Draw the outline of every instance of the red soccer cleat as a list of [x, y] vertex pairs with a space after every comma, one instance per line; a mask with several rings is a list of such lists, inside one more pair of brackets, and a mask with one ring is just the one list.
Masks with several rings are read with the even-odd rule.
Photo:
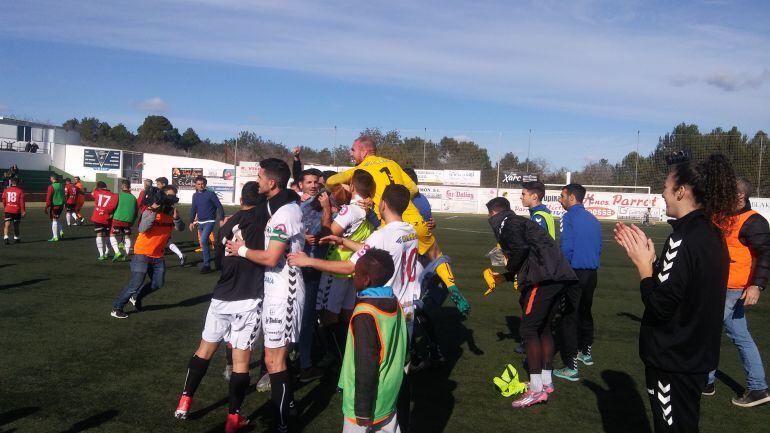
[[186, 395], [182, 395], [179, 401], [178, 407], [175, 412], [175, 418], [183, 420], [186, 419], [192, 402], [192, 397]]
[[233, 433], [243, 428], [249, 424], [249, 419], [239, 414], [228, 414], [225, 426], [225, 433]]

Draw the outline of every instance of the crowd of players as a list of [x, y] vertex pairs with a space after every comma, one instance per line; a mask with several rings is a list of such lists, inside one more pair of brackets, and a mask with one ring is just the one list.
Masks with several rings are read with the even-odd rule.
[[[426, 302], [440, 303], [449, 296], [463, 316], [470, 314], [470, 306], [456, 285], [449, 258], [442, 253], [432, 232], [435, 225], [427, 200], [418, 193], [415, 174], [378, 155], [373, 139], [363, 135], [352, 144], [351, 155], [357, 166], [340, 174], [301, 169], [298, 150], [295, 154], [294, 191], [288, 187], [292, 172], [284, 161], [273, 158], [260, 161], [258, 181], [244, 184], [239, 211], [227, 218], [215, 194], [206, 190], [206, 178], [197, 178], [189, 229], [197, 227], [204, 260], [201, 273], [213, 270], [208, 238], [219, 220], [213, 260], [220, 273], [206, 317], [200, 343], [191, 357], [175, 416], [186, 420], [196, 391], [221, 343], [227, 346], [229, 393], [226, 432], [237, 431], [249, 422], [239, 413], [250, 382], [249, 366], [255, 342], [262, 336], [264, 372], [257, 389], [270, 389], [279, 433], [288, 431], [296, 416], [289, 362], [291, 353], [299, 355], [299, 381], [308, 382], [320, 378], [330, 363], [339, 364], [345, 432], [400, 431], [396, 405], [405, 372], [418, 359], [409, 354], [415, 322], [422, 324], [429, 338], [434, 331], [422, 309]], [[640, 229], [619, 223], [614, 231], [617, 243], [626, 250], [641, 275], [640, 291], [646, 308], [639, 340], [656, 431], [697, 431], [700, 395], [712, 393], [723, 321], [731, 335], [743, 338], [738, 345], [749, 375], [749, 390], [733, 402], [745, 408], [769, 401], [761, 360], [744, 321], [735, 323], [736, 309], [756, 302], [770, 272], [770, 234], [766, 220], [748, 208], [749, 183], [735, 178], [725, 158], [713, 157], [699, 166], [683, 161], [673, 165], [664, 190], [668, 216], [677, 220], [659, 259], [652, 243]], [[529, 379], [527, 390], [512, 403], [515, 409], [546, 402], [555, 389], [551, 375], [570, 381], [579, 381], [578, 362], [592, 366], [593, 322], [591, 310], [602, 246], [601, 225], [582, 205], [586, 189], [574, 183], [563, 187], [559, 201], [565, 210], [557, 242], [554, 218], [542, 203], [546, 188], [541, 182], [524, 183], [520, 202], [530, 209], [531, 219], [515, 215], [508, 200], [500, 196], [487, 203], [490, 225], [505, 260], [506, 273], [490, 273], [493, 286], [512, 280], [520, 292], [521, 332]], [[177, 209], [177, 190], [163, 178], [148, 183], [138, 199], [130, 193], [130, 183], [122, 181], [120, 194], [110, 193], [101, 181], [96, 185], [92, 218], [100, 260], [105, 260], [111, 245], [114, 260], [125, 260], [131, 251], [131, 228], [138, 218], [138, 236], [131, 257], [131, 278], [112, 306], [111, 317], [126, 319], [124, 308], [129, 301], [140, 312], [143, 298], [164, 284], [165, 265], [163, 257], [173, 230], [185, 227]], [[67, 224], [82, 224], [82, 183], [52, 178], [45, 207], [52, 220], [52, 243], [64, 236], [58, 220], [63, 208], [67, 210]], [[6, 244], [10, 225], [19, 243], [19, 221], [25, 212], [23, 193], [13, 180], [4, 193]], [[327, 357], [313, 366], [313, 339], [323, 341]], [[564, 368], [553, 370], [554, 334], [558, 335]], [[436, 343], [429, 345], [429, 358], [442, 359]], [[734, 185], [715, 187], [717, 180]]]

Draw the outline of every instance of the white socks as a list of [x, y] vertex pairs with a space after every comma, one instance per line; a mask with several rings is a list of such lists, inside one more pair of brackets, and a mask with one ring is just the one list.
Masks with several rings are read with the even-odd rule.
[[542, 370], [541, 375], [543, 385], [550, 385], [553, 383], [552, 378], [552, 371], [550, 370]]
[[97, 235], [96, 240], [96, 244], [98, 252], [100, 257], [104, 256], [106, 253], [104, 244], [103, 239], [103, 237]]
[[126, 254], [129, 254], [130, 252], [131, 245], [131, 240], [130, 236], [126, 235], [124, 237], [124, 249]]
[[66, 221], [68, 226], [72, 225], [71, 224], [72, 213], [68, 212], [66, 214]]
[[530, 387], [532, 391], [538, 393], [543, 391], [543, 384], [542, 375], [540, 374], [530, 374]]
[[174, 243], [169, 243], [168, 248], [181, 259], [183, 256], [183, 254], [179, 249]]
[[112, 247], [113, 251], [117, 253], [119, 250], [117, 238], [114, 236], [110, 236], [110, 243]]
[[59, 236], [59, 232], [58, 221], [56, 220], [52, 220], [51, 226], [52, 230], [52, 237], [54, 238], [58, 238]]

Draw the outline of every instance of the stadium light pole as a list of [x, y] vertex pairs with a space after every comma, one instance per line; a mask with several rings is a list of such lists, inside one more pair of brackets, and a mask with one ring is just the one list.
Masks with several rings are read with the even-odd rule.
[[637, 186], [638, 176], [638, 172], [639, 152], [640, 132], [641, 131], [637, 130], [637, 139], [636, 148], [635, 169], [635, 177], [634, 186]]
[[427, 130], [427, 128], [424, 128], [425, 135], [425, 139], [423, 141], [423, 167], [422, 165], [423, 171], [426, 167], [426, 147], [428, 135]]
[[758, 168], [757, 191], [757, 195], [761, 197], [761, 184], [762, 162], [765, 145], [764, 144], [764, 138], [760, 136], [760, 151], [758, 161], [759, 161]]
[[500, 130], [498, 133], [498, 140], [497, 144], [498, 154], [497, 168], [496, 185], [496, 196], [499, 196], [500, 172], [500, 168], [502, 156], [501, 141], [502, 136], [502, 132]]
[[531, 133], [532, 131], [530, 127], [529, 131], [528, 140], [528, 148], [526, 166], [526, 172], [529, 173], [530, 154], [531, 150]]
[[233, 203], [235, 203], [237, 184], [237, 154], [238, 136], [236, 135], [235, 143], [234, 148], [234, 172], [233, 187], [234, 185], [233, 192]]
[[332, 152], [333, 154], [333, 162], [335, 167], [337, 166], [336, 157], [337, 137], [337, 127], [338, 126], [334, 125], [333, 130], [333, 148]]

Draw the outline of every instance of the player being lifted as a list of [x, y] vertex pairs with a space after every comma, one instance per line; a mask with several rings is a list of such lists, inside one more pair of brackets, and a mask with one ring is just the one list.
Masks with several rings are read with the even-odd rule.
[[418, 237], [413, 226], [402, 220], [402, 215], [410, 203], [410, 192], [404, 185], [392, 184], [386, 186], [379, 202], [378, 213], [384, 220], [385, 224], [369, 236], [363, 244], [345, 238], [333, 235], [325, 237], [321, 241], [337, 244], [356, 252], [346, 261], [331, 261], [312, 258], [303, 253], [289, 254], [289, 263], [296, 266], [304, 267], [308, 266], [325, 272], [348, 274], [354, 272], [356, 263], [370, 248], [378, 248], [389, 252], [393, 260], [396, 270], [386, 285], [392, 287], [394, 294], [398, 299], [404, 311], [410, 336], [413, 322], [414, 302], [420, 296], [417, 271], [417, 259], [419, 247]]
[[[373, 199], [378, 216], [382, 219], [378, 206], [386, 186], [393, 184], [405, 186], [410, 194], [410, 198], [415, 196], [419, 192], [416, 185], [396, 162], [376, 155], [377, 151], [376, 146], [372, 138], [368, 136], [361, 136], [353, 142], [350, 154], [357, 166], [333, 176], [326, 180], [326, 187], [342, 184], [349, 184], [356, 169], [362, 169], [370, 173], [375, 180], [376, 188]], [[410, 201], [403, 213], [403, 220], [413, 225], [419, 240], [419, 253], [427, 257], [431, 262], [440, 258], [443, 254], [435, 238], [417, 209]], [[458, 288], [448, 260], [436, 267], [436, 273], [448, 289], [450, 297], [462, 314], [467, 316], [470, 312], [470, 306]]]
[[96, 236], [96, 244], [99, 255], [98, 260], [103, 261], [108, 259], [109, 247], [104, 238], [109, 236], [112, 220], [112, 215], [117, 206], [118, 196], [107, 189], [106, 183], [100, 181], [96, 183], [96, 188], [92, 193], [94, 200], [94, 207], [91, 219], [94, 225], [94, 229]]
[[63, 209], [65, 202], [65, 197], [64, 188], [59, 179], [59, 176], [54, 174], [50, 176], [51, 183], [48, 187], [46, 198], [46, 202], [45, 213], [48, 214], [51, 221], [52, 238], [47, 241], [51, 242], [58, 242], [62, 236], [63, 230], [58, 221]]
[[[113, 215], [111, 227], [110, 243], [114, 252], [113, 261], [124, 260], [130, 254], [132, 227], [137, 215], [137, 201], [131, 192], [131, 186], [130, 181], [125, 179], [121, 181], [121, 191], [117, 197], [117, 206]], [[123, 246], [123, 253], [117, 239], [120, 235]]]
[[221, 341], [226, 340], [232, 348], [233, 369], [229, 379], [229, 409], [225, 429], [228, 433], [233, 432], [248, 424], [248, 419], [240, 415], [240, 409], [250, 382], [249, 368], [252, 346], [257, 339], [261, 323], [262, 305], [264, 290], [264, 266], [241, 257], [223, 252], [225, 242], [234, 239], [242, 240], [249, 249], [264, 250], [264, 232], [268, 217], [264, 195], [259, 195], [259, 185], [253, 181], [245, 184], [242, 190], [240, 211], [236, 212], [219, 230], [221, 254], [217, 254], [217, 268], [221, 270], [220, 277], [214, 288], [199, 346], [189, 362], [184, 388], [174, 417], [186, 420], [195, 393], [209, 366], [210, 360], [218, 348]]
[[24, 191], [18, 185], [18, 179], [12, 176], [9, 181], [9, 186], [3, 190], [2, 199], [4, 210], [4, 241], [5, 245], [9, 245], [9, 236], [10, 228], [13, 227], [14, 237], [14, 244], [21, 242], [20, 237], [20, 221], [26, 214]]
[[265, 359], [271, 386], [271, 397], [278, 411], [278, 432], [288, 432], [290, 417], [294, 409], [294, 401], [287, 361], [290, 345], [299, 341], [301, 317], [304, 300], [304, 283], [301, 271], [287, 262], [287, 253], [302, 252], [305, 243], [304, 230], [298, 195], [286, 187], [290, 178], [290, 169], [284, 161], [274, 158], [261, 160], [258, 174], [259, 192], [268, 198], [267, 209], [269, 218], [265, 231], [264, 250], [248, 248], [242, 240], [233, 239], [227, 242], [226, 252], [238, 255], [265, 267], [262, 329], [264, 333]]
[[[335, 188], [335, 201], [350, 204], [342, 204], [336, 216], [332, 221], [331, 205], [327, 196], [323, 195], [318, 198], [323, 210], [322, 219], [323, 233], [345, 238], [358, 243], [364, 242], [374, 230], [371, 224], [366, 217], [366, 211], [355, 203], [364, 199], [371, 198], [375, 188], [374, 180], [370, 174], [363, 170], [356, 170], [352, 178], [350, 192], [345, 199], [341, 198], [345, 190], [341, 187]], [[317, 310], [322, 311], [321, 318], [323, 324], [330, 332], [330, 337], [340, 360], [343, 354], [348, 322], [355, 306], [356, 294], [351, 273], [324, 272], [321, 277], [316, 304]], [[332, 244], [326, 256], [327, 261], [348, 261], [355, 251], [342, 245]]]

